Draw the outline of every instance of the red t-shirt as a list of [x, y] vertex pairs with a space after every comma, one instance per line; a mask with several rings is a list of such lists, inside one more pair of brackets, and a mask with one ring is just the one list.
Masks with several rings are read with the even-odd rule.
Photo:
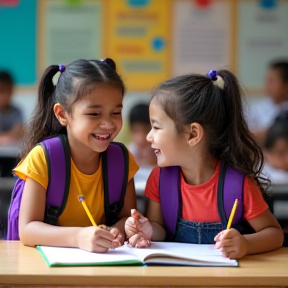
[[[220, 169], [220, 164], [218, 164], [215, 173], [209, 181], [200, 185], [190, 185], [186, 183], [181, 172], [181, 192], [183, 205], [182, 212], [182, 218], [189, 221], [202, 222], [221, 222], [217, 206], [217, 188]], [[268, 209], [268, 205], [263, 198], [260, 190], [257, 184], [250, 178], [246, 176], [244, 180], [243, 196], [244, 200], [244, 219], [250, 220], [258, 216]], [[149, 176], [145, 190], [145, 195], [151, 200], [159, 203], [160, 201], [158, 186], [160, 169], [159, 167], [155, 167]]]

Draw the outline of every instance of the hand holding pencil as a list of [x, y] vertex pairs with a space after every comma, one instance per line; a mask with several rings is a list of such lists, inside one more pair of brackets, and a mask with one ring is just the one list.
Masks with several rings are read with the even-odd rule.
[[106, 252], [110, 248], [116, 248], [124, 244], [125, 237], [118, 228], [114, 227], [109, 227], [105, 225], [97, 225], [85, 201], [85, 198], [82, 194], [78, 197], [90, 221], [93, 226], [86, 227], [81, 229], [79, 234], [77, 235], [79, 248], [92, 252]]
[[247, 242], [245, 238], [240, 234], [238, 230], [231, 228], [236, 211], [238, 204], [239, 199], [235, 199], [235, 201], [229, 217], [226, 229], [222, 231], [217, 235], [216, 235], [214, 239], [216, 243], [215, 245], [217, 249], [220, 249], [224, 256], [229, 258], [233, 258], [235, 259], [240, 258], [247, 254]]

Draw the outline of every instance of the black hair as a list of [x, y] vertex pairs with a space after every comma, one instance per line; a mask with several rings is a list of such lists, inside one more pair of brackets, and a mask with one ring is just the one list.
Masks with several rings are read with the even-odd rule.
[[14, 83], [13, 77], [12, 77], [11, 73], [10, 73], [7, 71], [0, 71], [0, 83], [4, 83], [12, 87], [13, 87]]
[[282, 111], [276, 118], [273, 123], [269, 128], [266, 135], [264, 142], [264, 148], [268, 150], [272, 148], [277, 140], [282, 139], [288, 141], [288, 111]]
[[288, 81], [288, 59], [284, 60], [276, 60], [270, 63], [269, 66], [270, 69], [273, 69], [278, 71], [283, 82], [287, 83]]
[[152, 97], [153, 101], [162, 108], [173, 121], [179, 134], [183, 132], [185, 126], [194, 122], [201, 124], [207, 136], [207, 148], [210, 155], [225, 163], [234, 167], [248, 175], [256, 181], [264, 195], [268, 185], [269, 181], [260, 175], [263, 167], [264, 158], [261, 149], [255, 141], [247, 126], [243, 115], [242, 102], [242, 91], [236, 78], [232, 73], [226, 70], [221, 70], [217, 73], [225, 81], [223, 90], [217, 83], [221, 78], [214, 82], [209, 77], [197, 74], [179, 76], [166, 81], [159, 85], [154, 91]]
[[146, 124], [150, 125], [149, 110], [149, 104], [143, 103], [139, 103], [132, 107], [129, 114], [129, 118], [128, 116], [130, 126], [136, 123]]
[[[35, 145], [48, 137], [62, 133], [66, 133], [66, 127], [61, 126], [53, 111], [54, 104], [60, 103], [67, 112], [70, 112], [72, 104], [91, 91], [97, 84], [103, 83], [115, 86], [121, 90], [122, 95], [124, 95], [125, 91], [124, 83], [116, 71], [116, 66], [113, 60], [108, 58], [104, 60], [77, 60], [66, 66], [66, 67], [64, 72], [59, 65], [52, 65], [46, 68], [40, 82], [38, 93], [38, 102], [31, 119], [27, 127], [23, 144], [24, 146], [22, 157], [26, 156]], [[61, 73], [56, 85], [53, 84], [52, 80], [57, 72]], [[63, 72], [59, 72], [60, 68]]]

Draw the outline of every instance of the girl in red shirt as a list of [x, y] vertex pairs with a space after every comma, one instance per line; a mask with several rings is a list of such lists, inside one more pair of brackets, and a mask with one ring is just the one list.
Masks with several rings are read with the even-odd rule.
[[[180, 188], [182, 204], [181, 215], [178, 217], [176, 231], [172, 240], [178, 242], [206, 244], [216, 243], [216, 248], [220, 249], [226, 257], [239, 258], [247, 254], [261, 253], [279, 248], [283, 242], [283, 233], [280, 226], [269, 209], [264, 199], [267, 180], [260, 176], [263, 164], [263, 154], [249, 132], [243, 116], [241, 91], [236, 78], [233, 74], [225, 70], [218, 71], [210, 70], [206, 76], [194, 74], [176, 77], [162, 83], [154, 91], [149, 110], [152, 128], [147, 137], [157, 157], [158, 166], [152, 172], [148, 180], [145, 193], [149, 200], [145, 217], [135, 210], [127, 220], [125, 226], [126, 233], [130, 246], [145, 247], [150, 246], [150, 241], [162, 241], [168, 238], [161, 210], [158, 186], [160, 167], [177, 166], [181, 168]], [[243, 189], [243, 219], [249, 223], [255, 233], [241, 235], [239, 231], [233, 228], [223, 230], [217, 207], [217, 187], [221, 162], [246, 174]]]

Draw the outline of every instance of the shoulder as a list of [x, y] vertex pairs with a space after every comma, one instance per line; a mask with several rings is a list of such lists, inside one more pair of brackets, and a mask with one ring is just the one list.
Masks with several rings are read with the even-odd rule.
[[30, 161], [34, 162], [43, 159], [47, 160], [46, 159], [46, 155], [43, 147], [39, 144], [35, 146], [28, 154], [19, 164], [21, 164], [21, 162], [25, 161], [32, 162]]
[[157, 202], [160, 202], [159, 191], [158, 189], [159, 185], [160, 168], [158, 166], [154, 168], [148, 178], [147, 183], [145, 189], [145, 196], [146, 196], [150, 199]]
[[249, 176], [245, 176], [244, 183], [243, 193], [244, 211], [244, 217], [246, 220], [250, 220], [258, 216], [266, 210], [268, 209], [268, 205], [265, 201], [259, 186], [254, 179], [250, 178]]
[[26, 178], [31, 178], [39, 183], [46, 189], [48, 185], [48, 171], [45, 152], [41, 145], [36, 145], [29, 153], [25, 158], [23, 158], [13, 171], [15, 175], [24, 180], [28, 179]]

